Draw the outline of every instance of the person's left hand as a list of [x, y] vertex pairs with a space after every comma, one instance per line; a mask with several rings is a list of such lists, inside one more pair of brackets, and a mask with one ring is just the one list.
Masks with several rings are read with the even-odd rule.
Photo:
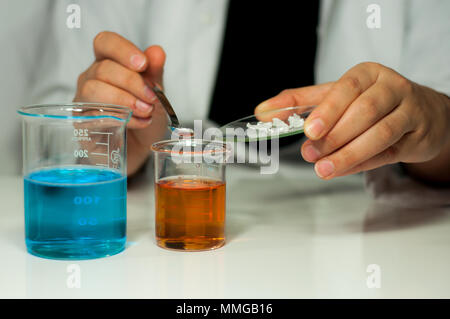
[[450, 105], [448, 97], [431, 89], [412, 82], [391, 69], [376, 63], [363, 63], [354, 67], [344, 74], [338, 81], [304, 88], [285, 90], [278, 95], [262, 103], [255, 110], [256, 114], [270, 109], [300, 105], [318, 105], [305, 121], [305, 133], [309, 139], [303, 145], [301, 151], [305, 160], [315, 163], [315, 171], [323, 180], [373, 169], [384, 165], [398, 162], [411, 163], [427, 162], [434, 159], [443, 152], [448, 153], [450, 142]]

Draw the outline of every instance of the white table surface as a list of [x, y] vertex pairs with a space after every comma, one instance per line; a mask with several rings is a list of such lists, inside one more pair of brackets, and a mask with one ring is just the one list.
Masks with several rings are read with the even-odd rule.
[[[332, 298], [450, 297], [450, 209], [404, 210], [375, 204], [364, 189], [362, 175], [342, 178], [327, 182], [317, 179], [309, 165], [301, 167], [285, 164], [276, 175], [260, 175], [258, 169], [240, 166], [229, 166], [227, 175], [227, 245], [215, 251], [189, 253], [169, 251], [156, 247], [154, 237], [154, 204], [152, 183], [144, 180], [132, 185], [128, 192], [128, 247], [124, 252], [111, 257], [85, 261], [56, 261], [35, 257], [26, 253], [24, 241], [23, 194], [22, 178], [17, 177], [0, 177], [1, 198], [0, 211], [0, 298]], [[366, 283], [368, 275], [367, 266], [376, 263], [381, 269], [381, 288], [368, 288]], [[67, 281], [69, 275], [67, 267], [71, 264], [79, 264], [81, 288], [68, 288]]]

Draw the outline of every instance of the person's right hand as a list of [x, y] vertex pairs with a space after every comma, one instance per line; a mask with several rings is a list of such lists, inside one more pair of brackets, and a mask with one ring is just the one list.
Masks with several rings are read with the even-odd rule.
[[143, 52], [132, 43], [118, 34], [104, 31], [98, 34], [94, 40], [95, 61], [88, 69], [79, 76], [77, 84], [77, 89], [74, 102], [96, 102], [127, 106], [133, 111], [133, 115], [128, 125], [128, 173], [132, 174], [144, 163], [150, 151], [149, 146], [155, 141], [162, 137], [167, 127], [162, 117], [160, 122], [157, 117], [166, 116], [161, 112], [156, 112], [155, 107], [158, 101], [155, 94], [148, 85], [157, 85], [162, 87], [163, 69], [165, 61], [165, 54], [160, 46], [151, 46]]

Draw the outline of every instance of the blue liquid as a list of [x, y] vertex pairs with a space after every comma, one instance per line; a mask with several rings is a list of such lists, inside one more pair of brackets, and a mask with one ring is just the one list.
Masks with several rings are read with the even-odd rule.
[[25, 231], [27, 248], [30, 253], [41, 257], [59, 259], [88, 259], [102, 257], [117, 254], [125, 248], [126, 238], [126, 177], [111, 170], [82, 167], [67, 167], [36, 171], [24, 177], [25, 211]]

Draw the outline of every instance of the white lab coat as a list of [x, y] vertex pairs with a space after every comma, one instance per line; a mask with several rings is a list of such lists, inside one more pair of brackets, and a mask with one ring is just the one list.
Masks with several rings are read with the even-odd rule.
[[[176, 107], [180, 118], [186, 122], [206, 118], [216, 75], [226, 14], [227, 0], [59, 0], [5, 0], [0, 3], [0, 41], [2, 45], [0, 56], [2, 109], [0, 142], [3, 152], [0, 162], [0, 174], [18, 174], [21, 168], [20, 143], [21, 138], [19, 117], [15, 113], [18, 106], [33, 103], [68, 102], [74, 98], [77, 76], [93, 62], [92, 40], [97, 33], [103, 30], [116, 31], [143, 49], [152, 44], [161, 44], [167, 52], [167, 62], [165, 70], [165, 85], [168, 96]], [[319, 30], [319, 43], [316, 64], [316, 82], [335, 81], [349, 68], [363, 61], [375, 61], [391, 67], [411, 79], [450, 95], [450, 69], [448, 65], [450, 53], [450, 1], [442, 0], [425, 1], [417, 0], [322, 0]], [[67, 5], [75, 2], [81, 6], [81, 29], [66, 28]], [[366, 24], [368, 4], [379, 4], [381, 11], [381, 29], [369, 29]], [[299, 12], [299, 19], [308, 12]]]

